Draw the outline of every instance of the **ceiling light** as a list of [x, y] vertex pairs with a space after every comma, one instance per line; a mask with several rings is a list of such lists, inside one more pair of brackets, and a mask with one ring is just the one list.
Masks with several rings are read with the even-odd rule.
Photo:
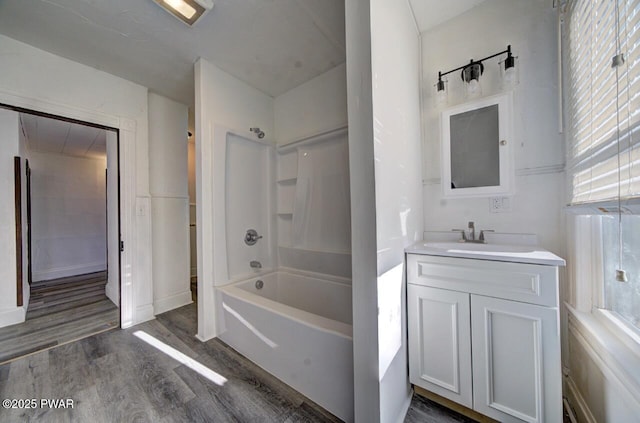
[[192, 26], [213, 7], [213, 0], [153, 0], [171, 14], [190, 26]]

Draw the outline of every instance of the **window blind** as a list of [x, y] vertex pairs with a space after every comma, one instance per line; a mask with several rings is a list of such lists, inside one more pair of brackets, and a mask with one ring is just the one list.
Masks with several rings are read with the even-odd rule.
[[[567, 160], [569, 203], [573, 205], [611, 201], [620, 197], [624, 200], [640, 197], [640, 0], [571, 0], [566, 3], [564, 32], [565, 48], [564, 57], [567, 86], [565, 96], [567, 108]], [[612, 68], [612, 58], [618, 53], [617, 42], [626, 62], [617, 68]], [[616, 1], [619, 9], [616, 14]]]

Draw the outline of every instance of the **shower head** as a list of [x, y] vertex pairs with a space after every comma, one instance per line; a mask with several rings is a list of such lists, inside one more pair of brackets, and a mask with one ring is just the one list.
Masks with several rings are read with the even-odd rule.
[[255, 133], [258, 137], [260, 139], [264, 138], [265, 134], [259, 127], [253, 127], [249, 129], [251, 130], [250, 131]]

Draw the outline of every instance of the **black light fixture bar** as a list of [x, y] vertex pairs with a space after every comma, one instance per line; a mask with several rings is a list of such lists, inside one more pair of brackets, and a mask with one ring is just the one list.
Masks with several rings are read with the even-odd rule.
[[461, 77], [464, 81], [464, 70], [472, 66], [476, 65], [480, 65], [480, 73], [482, 73], [484, 69], [482, 62], [507, 53], [507, 57], [505, 60], [505, 69], [511, 68], [515, 65], [515, 61], [511, 51], [511, 47], [512, 46], [508, 45], [506, 50], [496, 53], [486, 57], [479, 60], [475, 60], [471, 59], [469, 63], [445, 72], [438, 71], [438, 86], [437, 84], [438, 91], [444, 90], [444, 82], [442, 81], [442, 77], [457, 71], [463, 70]]

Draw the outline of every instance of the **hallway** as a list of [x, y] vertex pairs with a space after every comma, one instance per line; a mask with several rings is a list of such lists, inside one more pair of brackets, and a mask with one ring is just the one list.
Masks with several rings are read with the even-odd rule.
[[119, 327], [119, 309], [105, 296], [106, 271], [32, 283], [30, 300], [25, 323], [0, 328], [0, 363], [57, 346], [108, 330]]

